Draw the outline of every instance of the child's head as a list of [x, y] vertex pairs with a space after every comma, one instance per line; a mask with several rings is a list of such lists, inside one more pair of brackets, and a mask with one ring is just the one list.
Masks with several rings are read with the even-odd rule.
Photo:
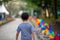
[[22, 13], [21, 17], [23, 21], [24, 21], [28, 20], [29, 16], [28, 13], [24, 13], [26, 12]]

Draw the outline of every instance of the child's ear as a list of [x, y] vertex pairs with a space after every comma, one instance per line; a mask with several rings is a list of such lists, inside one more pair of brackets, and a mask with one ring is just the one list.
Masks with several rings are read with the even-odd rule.
[[32, 18], [30, 15], [29, 17], [30, 21]]

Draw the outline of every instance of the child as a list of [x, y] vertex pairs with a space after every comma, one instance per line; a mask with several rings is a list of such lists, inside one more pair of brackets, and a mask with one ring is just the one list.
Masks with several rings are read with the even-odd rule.
[[16, 40], [18, 40], [19, 33], [21, 30], [21, 40], [32, 40], [33, 37], [33, 40], [35, 40], [34, 33], [34, 28], [28, 21], [29, 17], [28, 13], [22, 13], [21, 17], [23, 21], [23, 23], [22, 23], [18, 26], [16, 36]]

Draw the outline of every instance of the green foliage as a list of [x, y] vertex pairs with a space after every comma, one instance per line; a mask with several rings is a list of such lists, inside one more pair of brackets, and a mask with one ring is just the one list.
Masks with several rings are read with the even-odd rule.
[[28, 7], [30, 7], [34, 9], [34, 10], [37, 9], [37, 8], [36, 4], [31, 1], [33, 0], [26, 0], [27, 4], [28, 2]]
[[12, 0], [10, 0], [3, 0], [3, 2], [8, 2]]
[[[26, 0], [29, 5], [29, 6], [36, 7], [34, 9], [37, 7], [44, 7], [42, 8], [47, 7], [48, 4], [50, 6], [48, 7], [53, 7], [53, 0], [48, 0], [50, 1], [46, 0]], [[44, 4], [44, 6], [41, 5]]]
[[57, 0], [57, 5], [59, 11], [60, 9], [60, 0]]
[[12, 0], [2, 0], [1, 2], [0, 0], [0, 5], [2, 5], [2, 1], [4, 3], [6, 3], [10, 1]]

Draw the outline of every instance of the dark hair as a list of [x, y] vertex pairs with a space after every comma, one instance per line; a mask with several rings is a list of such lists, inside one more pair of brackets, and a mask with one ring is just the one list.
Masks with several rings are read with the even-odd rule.
[[26, 12], [22, 13], [21, 17], [23, 21], [24, 20], [28, 20], [29, 16], [28, 13], [24, 13]]

